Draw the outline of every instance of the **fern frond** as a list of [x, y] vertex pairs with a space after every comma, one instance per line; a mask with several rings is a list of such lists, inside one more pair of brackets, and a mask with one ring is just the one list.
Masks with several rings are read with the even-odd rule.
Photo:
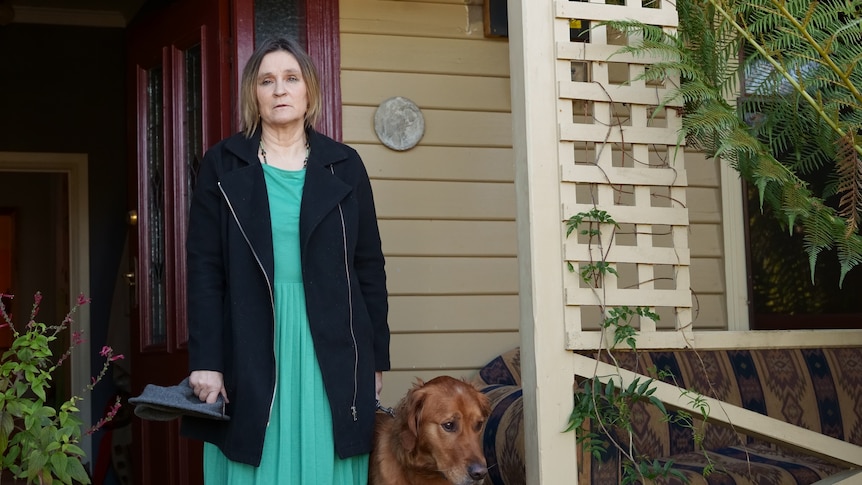
[[843, 282], [847, 273], [862, 262], [862, 237], [858, 234], [845, 234], [845, 237], [837, 239], [837, 250], [841, 273], [839, 279], [839, 287], [843, 286]]
[[799, 218], [803, 220], [810, 216], [812, 206], [811, 199], [811, 193], [805, 184], [798, 183], [793, 185], [788, 184], [782, 185], [782, 199], [780, 211], [787, 220], [789, 234], [792, 235], [795, 228], [796, 219]]
[[851, 133], [839, 141], [839, 148], [837, 154], [836, 171], [838, 178], [836, 193], [840, 196], [838, 214], [846, 219], [846, 225], [845, 238], [857, 232], [862, 224], [862, 158], [852, 149], [856, 139], [855, 134]]
[[[694, 0], [676, 2], [680, 24], [675, 34], [636, 22], [618, 21], [601, 23], [644, 39], [636, 45], [623, 47], [621, 51], [634, 55], [648, 55], [661, 60], [646, 70], [642, 77], [654, 80], [678, 74], [682, 84], [667, 97], [685, 104], [680, 137], [692, 146], [732, 165], [759, 193], [761, 210], [767, 205], [786, 229], [802, 228], [812, 279], [817, 258], [823, 251], [840, 246], [842, 276], [862, 260], [862, 251], [853, 238], [859, 238], [862, 191], [859, 163], [862, 153], [859, 136], [848, 136], [862, 132], [862, 68], [856, 68], [862, 59], [862, 0], [833, 1], [787, 0]], [[745, 94], [734, 107], [724, 100], [742, 73], [746, 79]], [[808, 187], [801, 177], [823, 173], [837, 164], [831, 181]], [[837, 212], [824, 201], [835, 193], [840, 200]], [[745, 47], [745, 62], [740, 64], [739, 53]]]
[[716, 150], [716, 156], [724, 158], [730, 156], [737, 158], [744, 156], [754, 157], [754, 160], [759, 160], [761, 156], [765, 153], [762, 143], [742, 128], [738, 128], [723, 134], [724, 136]]
[[822, 251], [831, 249], [843, 232], [843, 224], [834, 217], [834, 211], [830, 208], [821, 204], [814, 207], [814, 211], [804, 220], [804, 247], [809, 256], [809, 266], [812, 285], [814, 280], [817, 258]]

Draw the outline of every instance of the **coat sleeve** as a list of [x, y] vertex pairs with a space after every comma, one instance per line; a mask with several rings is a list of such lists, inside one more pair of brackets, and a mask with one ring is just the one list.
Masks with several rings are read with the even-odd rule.
[[373, 327], [373, 341], [376, 372], [390, 370], [390, 332], [388, 324], [388, 296], [386, 282], [385, 264], [370, 181], [366, 170], [358, 154], [354, 152], [353, 156], [357, 158], [360, 172], [357, 183], [357, 195], [359, 211], [358, 237], [354, 263], [363, 296]]
[[190, 370], [210, 370], [224, 372], [224, 308], [226, 281], [222, 244], [221, 218], [223, 201], [218, 185], [218, 147], [208, 150], [200, 167], [190, 209], [186, 246], [187, 254], [187, 298], [189, 342], [188, 346]]

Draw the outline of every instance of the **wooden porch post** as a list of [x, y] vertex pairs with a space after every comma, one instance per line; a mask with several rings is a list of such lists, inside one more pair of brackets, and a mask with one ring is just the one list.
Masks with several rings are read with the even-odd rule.
[[563, 256], [559, 166], [557, 152], [559, 143], [556, 113], [557, 97], [554, 39], [554, 3], [550, 0], [508, 0], [513, 131], [517, 209], [521, 307], [521, 357], [524, 406], [527, 484], [577, 483], [577, 465], [574, 433], [563, 433], [572, 409], [573, 366], [570, 352], [565, 350]]

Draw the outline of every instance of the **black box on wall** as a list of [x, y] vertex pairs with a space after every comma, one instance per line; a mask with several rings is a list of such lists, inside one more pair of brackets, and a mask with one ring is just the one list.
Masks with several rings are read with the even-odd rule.
[[484, 0], [484, 35], [490, 37], [508, 37], [508, 25], [507, 0]]

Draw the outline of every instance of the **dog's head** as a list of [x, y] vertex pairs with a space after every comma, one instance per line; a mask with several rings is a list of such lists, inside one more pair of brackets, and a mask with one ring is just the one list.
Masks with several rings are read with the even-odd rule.
[[487, 473], [486, 461], [483, 453], [482, 438], [484, 423], [490, 412], [489, 399], [469, 383], [447, 376], [441, 376], [425, 383], [418, 381], [408, 393], [398, 411], [405, 414], [406, 426], [401, 431], [401, 444], [414, 460], [414, 465], [432, 473], [438, 472], [454, 485], [471, 485], [481, 483]]

